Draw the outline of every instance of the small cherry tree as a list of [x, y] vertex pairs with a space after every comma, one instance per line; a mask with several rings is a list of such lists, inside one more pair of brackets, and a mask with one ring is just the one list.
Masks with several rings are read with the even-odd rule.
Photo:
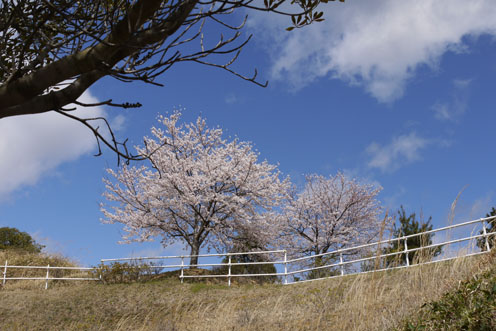
[[[294, 186], [289, 195], [288, 201], [281, 215], [284, 229], [281, 241], [293, 255], [315, 255], [324, 253], [347, 246], [364, 243], [368, 241], [376, 235], [380, 226], [379, 215], [381, 211], [380, 203], [375, 199], [381, 189], [372, 185], [361, 184], [354, 179], [350, 179], [342, 173], [327, 178], [319, 175], [307, 175], [304, 189], [299, 193]], [[315, 266], [322, 265], [322, 258], [315, 258]]]
[[[271, 165], [266, 161], [258, 162], [258, 153], [254, 152], [250, 143], [237, 140], [228, 141], [222, 138], [222, 128], [208, 128], [204, 119], [198, 117], [197, 122], [183, 125], [178, 124], [181, 114], [177, 112], [169, 117], [160, 117], [159, 121], [165, 128], [152, 128], [152, 138], [144, 137], [145, 147], [136, 147], [139, 154], [148, 155], [150, 151], [155, 151], [149, 158], [151, 166], [123, 166], [117, 171], [110, 169], [106, 170], [114, 179], [103, 179], [106, 186], [105, 198], [110, 201], [110, 205], [102, 204], [101, 209], [105, 217], [102, 221], [108, 223], [122, 223], [127, 233], [124, 237], [125, 242], [136, 241], [151, 241], [156, 236], [162, 236], [162, 244], [166, 246], [178, 241], [185, 243], [190, 247], [191, 255], [198, 255], [201, 248], [227, 249], [234, 245], [234, 240], [243, 240], [243, 234], [247, 234], [259, 242], [267, 243], [277, 235], [278, 228], [267, 215], [282, 201], [289, 186], [289, 179], [280, 180], [280, 173], [275, 165]], [[197, 257], [192, 257], [190, 263], [195, 266], [198, 262]]]

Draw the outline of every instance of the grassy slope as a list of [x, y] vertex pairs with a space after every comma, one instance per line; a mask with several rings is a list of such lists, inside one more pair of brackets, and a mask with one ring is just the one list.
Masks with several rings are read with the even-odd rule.
[[0, 329], [59, 330], [231, 330], [313, 330], [317, 329], [348, 330], [384, 330], [402, 325], [404, 320], [411, 317], [423, 303], [440, 299], [447, 290], [456, 288], [461, 280], [485, 271], [495, 262], [494, 256], [485, 256], [478, 258], [459, 259], [454, 262], [435, 264], [389, 272], [345, 277], [288, 286], [274, 285], [242, 285], [230, 287], [217, 284], [181, 284], [175, 279], [158, 280], [146, 283], [104, 285], [84, 283], [56, 286], [46, 291], [33, 285], [29, 288], [21, 287], [13, 282], [0, 292]]
[[458, 284], [458, 286], [445, 294], [440, 299], [425, 304], [415, 317], [407, 319], [401, 329], [406, 330], [468, 330], [487, 331], [496, 330], [496, 264], [492, 263], [487, 270], [474, 275], [467, 280]]

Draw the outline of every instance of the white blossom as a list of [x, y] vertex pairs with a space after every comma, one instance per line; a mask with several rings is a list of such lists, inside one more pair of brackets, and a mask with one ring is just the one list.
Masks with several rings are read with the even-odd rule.
[[375, 199], [381, 189], [372, 185], [362, 184], [353, 179], [349, 179], [342, 172], [328, 178], [318, 175], [307, 175], [304, 189], [300, 193], [293, 187], [289, 195], [287, 204], [280, 217], [284, 228], [284, 232], [280, 239], [281, 245], [285, 247], [294, 255], [314, 255], [324, 253], [341, 248], [360, 244], [368, 241], [375, 235], [380, 227], [380, 221], [378, 217], [381, 211], [379, 201]]
[[[280, 204], [289, 186], [289, 179], [280, 180], [280, 173], [276, 166], [264, 161], [260, 162], [250, 143], [242, 142], [237, 139], [230, 141], [223, 139], [221, 128], [208, 128], [205, 121], [200, 116], [195, 123], [179, 125], [180, 113], [176, 112], [169, 117], [160, 117], [159, 121], [164, 127], [152, 128], [152, 138], [145, 137], [145, 147], [137, 147], [138, 153], [145, 154], [157, 149], [150, 157], [150, 166], [124, 166], [117, 171], [107, 170], [114, 180], [104, 179], [106, 190], [104, 197], [112, 203], [100, 207], [104, 215], [103, 222], [125, 224], [124, 230], [128, 233], [123, 237], [127, 241], [143, 241], [152, 240], [156, 236], [162, 236], [162, 243], [165, 247], [179, 240], [190, 246], [192, 255], [198, 254], [201, 247], [220, 249], [233, 246], [233, 239], [247, 233], [261, 243], [267, 243], [277, 236], [278, 227], [268, 215], [274, 213], [274, 208]], [[196, 259], [191, 259], [194, 265]]]

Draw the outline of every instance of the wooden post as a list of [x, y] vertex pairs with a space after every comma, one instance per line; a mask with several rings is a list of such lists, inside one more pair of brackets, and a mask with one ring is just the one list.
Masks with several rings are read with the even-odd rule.
[[485, 240], [486, 250], [489, 251], [490, 251], [490, 246], [489, 244], [488, 237], [486, 229], [485, 222], [482, 223], [483, 227], [483, 233]]
[[6, 281], [7, 267], [8, 263], [6, 259], [5, 264], [3, 275], [3, 281], [2, 285], [5, 286]]
[[340, 262], [341, 276], [345, 275], [344, 274], [343, 259], [342, 252], [340, 252]]
[[407, 238], [405, 238], [404, 244], [405, 248], [406, 260], [406, 265], [408, 266], [410, 265], [408, 253], [407, 240]]
[[284, 278], [284, 284], [288, 284], [287, 279], [287, 252], [285, 249], [284, 254], [284, 275], [285, 273]]
[[45, 285], [45, 289], [46, 291], [48, 287], [49, 273], [49, 269], [50, 267], [48, 263], [47, 267], [46, 280]]
[[228, 286], [231, 286], [231, 255], [229, 255], [228, 258]]
[[181, 267], [180, 278], [182, 284], [184, 279], [184, 277], [183, 279], [184, 275], [184, 256], [181, 256]]

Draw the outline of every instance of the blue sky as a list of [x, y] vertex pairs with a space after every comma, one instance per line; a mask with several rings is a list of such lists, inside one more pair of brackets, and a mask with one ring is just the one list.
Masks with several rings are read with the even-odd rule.
[[[159, 78], [164, 88], [139, 84], [125, 84], [109, 79], [99, 82], [84, 95], [85, 100], [140, 101], [144, 106], [139, 110], [93, 109], [87, 113], [108, 115], [120, 137], [128, 137], [131, 145], [138, 144], [156, 122], [156, 115], [182, 108], [184, 121], [191, 121], [201, 114], [211, 126], [220, 125], [226, 134], [253, 142], [263, 158], [280, 165], [280, 170], [300, 184], [303, 174], [314, 173], [329, 175], [341, 170], [349, 175], [383, 186], [380, 199], [385, 207], [396, 211], [403, 204], [408, 212], [423, 210], [426, 216], [432, 215], [435, 228], [446, 224], [451, 204], [460, 190], [466, 186], [457, 206], [455, 221], [482, 217], [496, 204], [495, 151], [496, 95], [494, 88], [496, 81], [496, 19], [496, 7], [492, 1], [442, 1], [426, 0], [411, 2], [384, 0], [371, 2], [350, 1], [330, 4], [325, 9], [326, 21], [301, 30], [286, 32], [289, 21], [283, 18], [258, 14], [251, 16], [246, 31], [255, 35], [235, 65], [237, 71], [250, 75], [256, 67], [261, 80], [269, 79], [269, 88], [261, 88], [217, 69], [191, 64], [178, 64]], [[99, 207], [104, 186], [101, 180], [107, 167], [116, 167], [116, 157], [107, 149], [102, 157], [92, 157], [97, 152], [95, 140], [84, 127], [53, 114], [0, 119], [0, 226], [10, 226], [29, 232], [51, 252], [58, 252], [86, 265], [94, 265], [102, 258], [149, 254], [174, 254], [182, 250], [180, 246], [161, 248], [159, 241], [153, 243], [120, 245], [121, 225], [101, 224]]]

